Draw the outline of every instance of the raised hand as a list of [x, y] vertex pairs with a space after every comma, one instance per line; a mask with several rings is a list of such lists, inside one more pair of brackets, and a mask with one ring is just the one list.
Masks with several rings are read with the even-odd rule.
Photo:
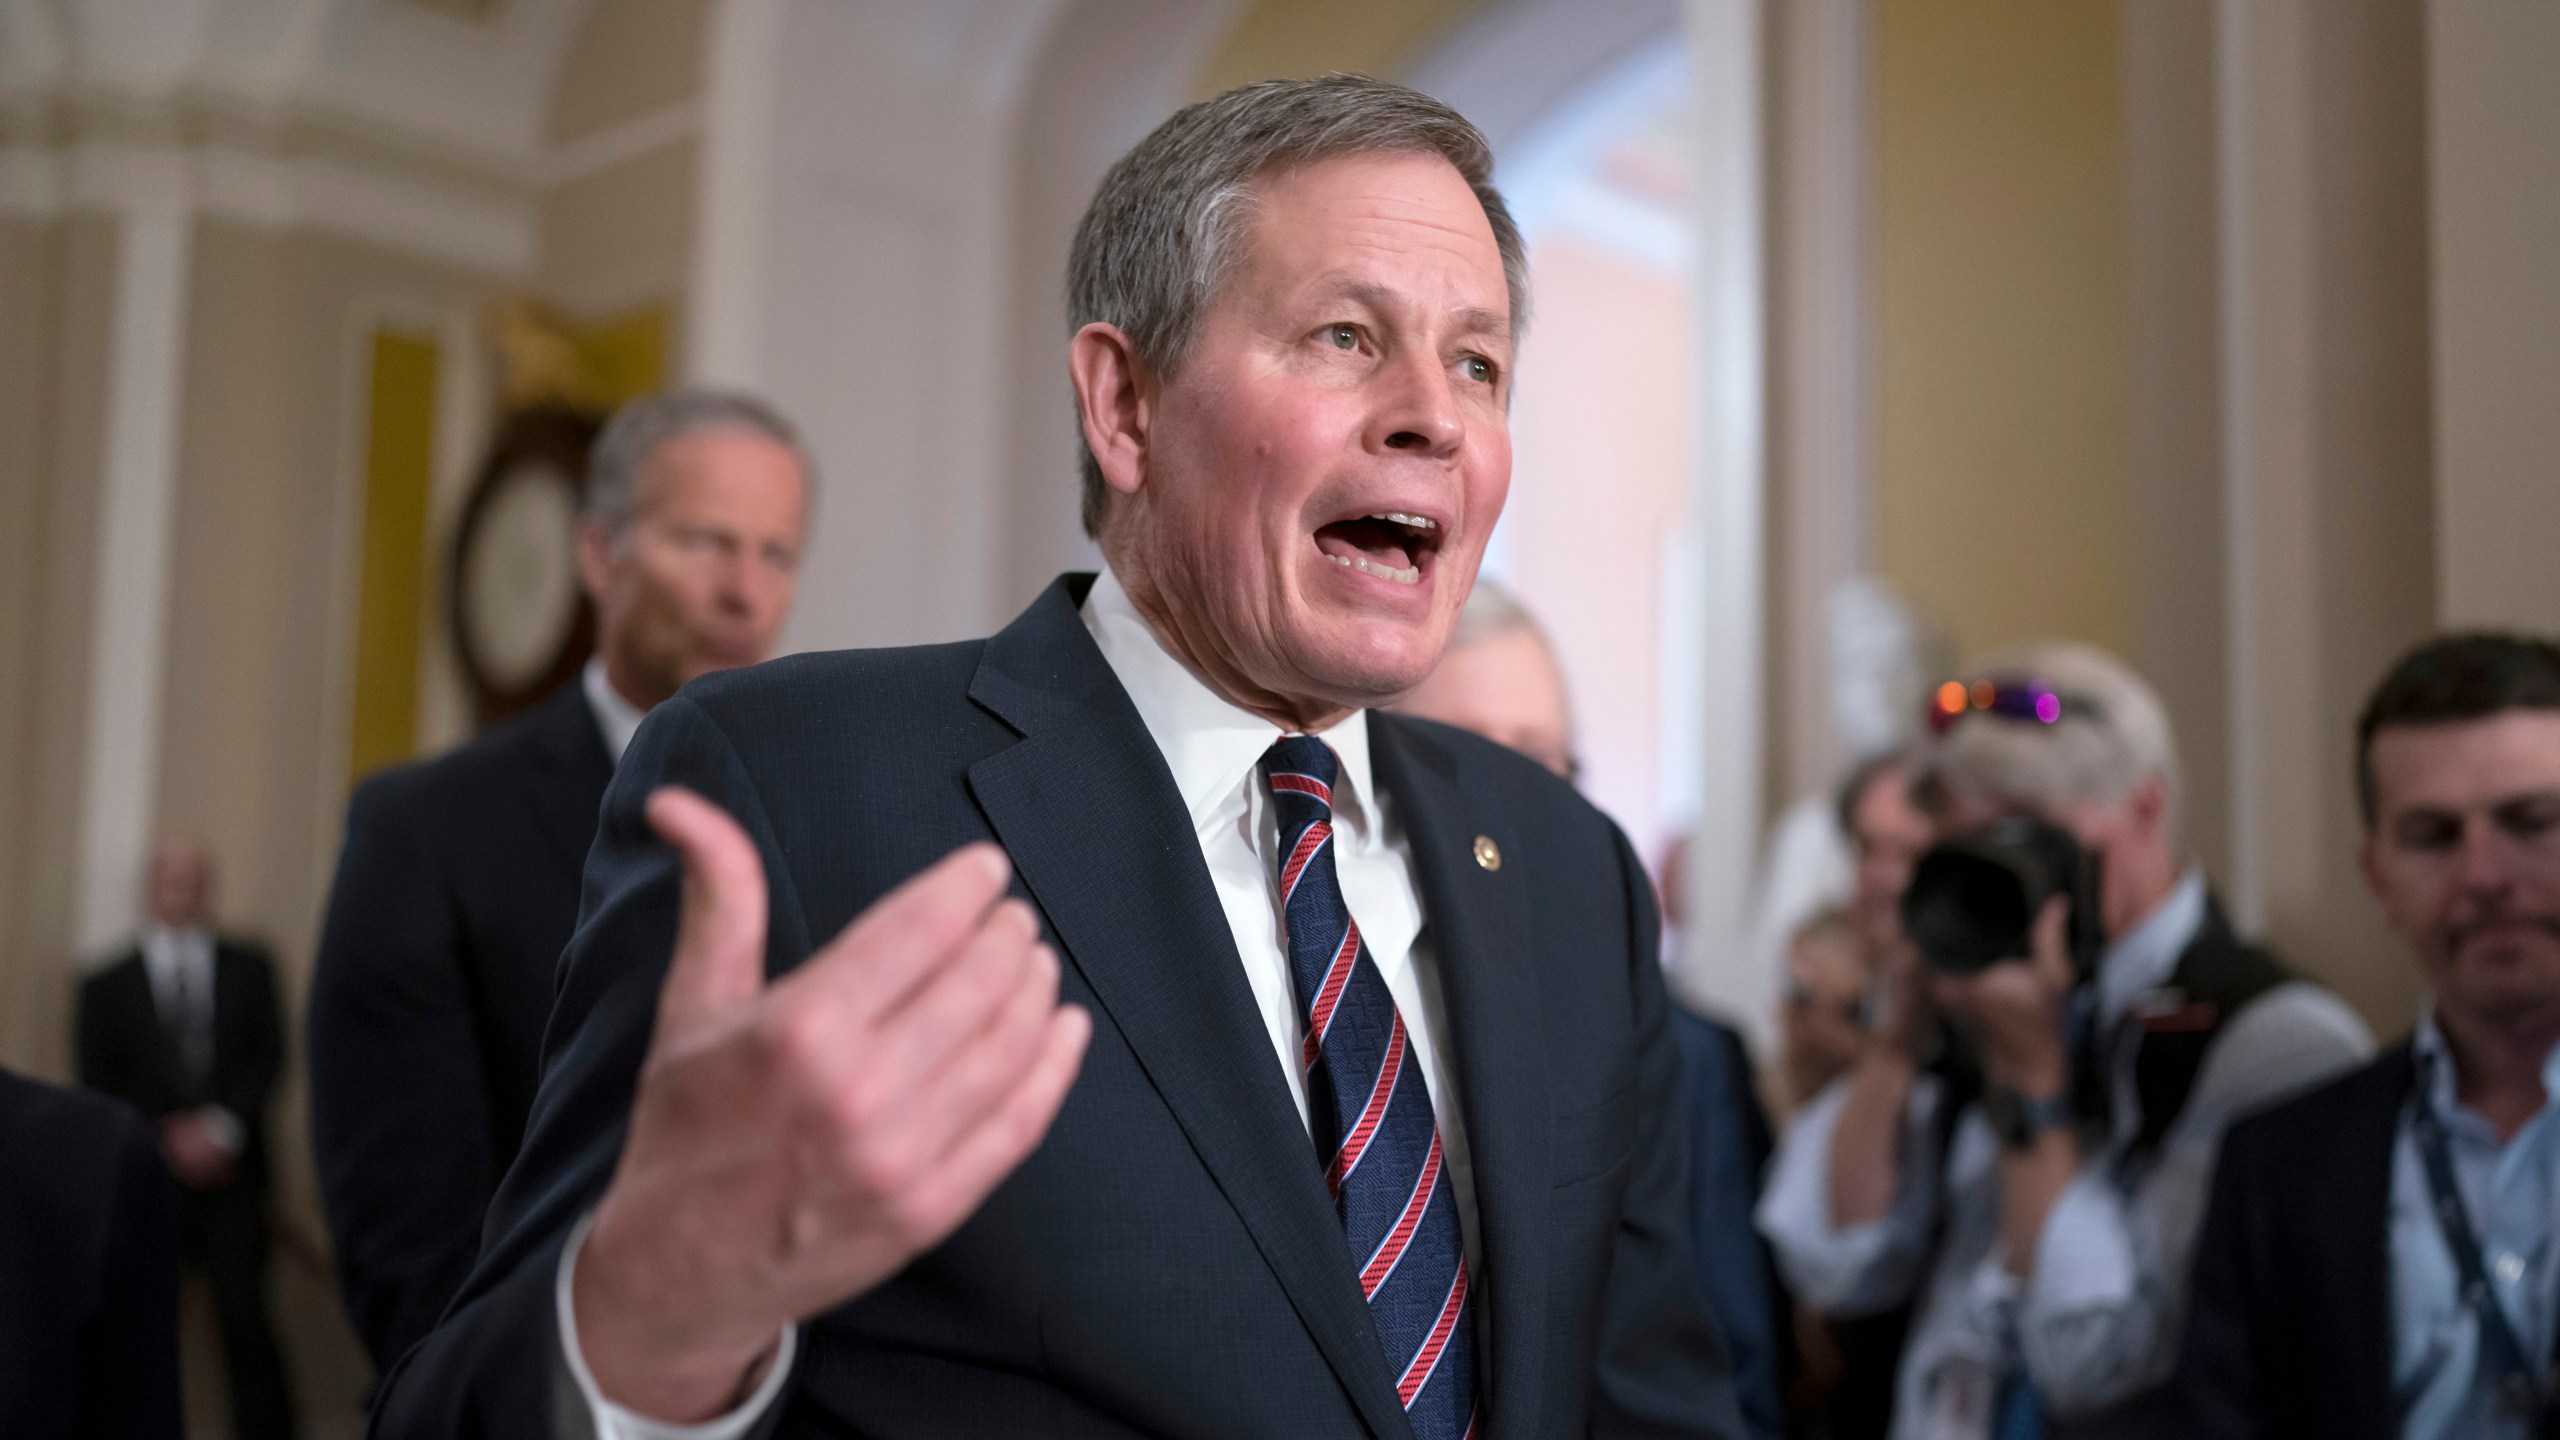
[[721, 1415], [754, 1387], [787, 1325], [868, 1291], [949, 1235], [1040, 1142], [1074, 1078], [1091, 1029], [1087, 1014], [1058, 1002], [1059, 963], [1026, 903], [1003, 898], [1010, 867], [993, 845], [967, 845], [880, 900], [788, 977], [764, 984], [767, 884], [753, 842], [723, 811], [673, 786], [650, 796], [647, 818], [684, 861], [681, 921], [624, 1149], [576, 1265], [572, 1296], [582, 1354], [601, 1391], [620, 1406], [663, 1420], [690, 1421]]

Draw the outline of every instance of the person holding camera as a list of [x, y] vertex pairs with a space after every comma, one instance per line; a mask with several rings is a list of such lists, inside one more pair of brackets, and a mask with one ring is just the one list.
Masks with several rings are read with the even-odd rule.
[[2352, 1067], [2372, 1052], [2370, 1034], [2345, 1004], [2236, 937], [2198, 869], [2182, 861], [2176, 839], [2177, 767], [2170, 725], [2156, 694], [2122, 662], [2085, 645], [2047, 645], [2016, 652], [1936, 692], [1914, 775], [1940, 839], [1916, 867], [1901, 908], [1910, 943], [1887, 963], [1887, 991], [1859, 1062], [1806, 1110], [1778, 1153], [1758, 1217], [1797, 1293], [1835, 1317], [1917, 1306], [1895, 1384], [1896, 1440], [2017, 1440], [2021, 1437], [2156, 1433], [2159, 1388], [2171, 1371], [2184, 1318], [2184, 1282], [2222, 1131], [2233, 1118]]
[[2360, 868], [2386, 925], [2405, 940], [2428, 985], [2413, 1035], [2364, 1068], [2231, 1130], [2197, 1256], [2196, 1291], [2177, 1388], [2185, 1405], [2176, 1433], [2205, 1440], [2539, 1440], [2560, 1429], [2560, 957], [2560, 645], [2533, 637], [2472, 633], [2434, 639], [2401, 658], [2373, 692], [2357, 727], [2357, 785], [2363, 828]]

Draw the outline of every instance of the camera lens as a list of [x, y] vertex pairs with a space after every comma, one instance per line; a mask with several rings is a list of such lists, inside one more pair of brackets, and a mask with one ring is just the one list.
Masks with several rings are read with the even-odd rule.
[[2094, 917], [2082, 914], [2083, 896], [2094, 896], [2090, 862], [2070, 832], [2031, 817], [2010, 817], [1935, 845], [1919, 860], [1901, 902], [1905, 929], [1927, 965], [1943, 974], [1971, 975], [1996, 962], [2028, 956], [2034, 919], [2047, 900], [2058, 893], [2075, 897], [2075, 930]]

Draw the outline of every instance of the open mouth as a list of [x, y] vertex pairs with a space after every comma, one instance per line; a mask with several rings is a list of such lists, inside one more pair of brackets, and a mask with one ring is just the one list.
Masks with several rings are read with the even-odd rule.
[[1388, 511], [1332, 522], [1316, 530], [1315, 537], [1319, 552], [1335, 564], [1399, 585], [1416, 586], [1438, 550], [1443, 533], [1439, 523], [1427, 517], [1404, 512]]

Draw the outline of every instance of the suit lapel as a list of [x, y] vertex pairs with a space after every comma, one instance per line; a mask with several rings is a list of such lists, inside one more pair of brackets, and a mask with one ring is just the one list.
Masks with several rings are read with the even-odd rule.
[[586, 857], [595, 836], [603, 793], [611, 779], [613, 761], [606, 751], [598, 721], [588, 703], [581, 682], [573, 679], [544, 703], [528, 744], [534, 781], [524, 794], [556, 856], [564, 862], [574, 883], [583, 873]]
[[2339, 1349], [2337, 1374], [2349, 1391], [2359, 1397], [2351, 1413], [2372, 1418], [2369, 1433], [2378, 1440], [2395, 1432], [2400, 1409], [2391, 1389], [2394, 1324], [2390, 1291], [2391, 1260], [2390, 1211], [2393, 1154], [2398, 1140], [2400, 1112], [2414, 1086], [2417, 1070], [2405, 1044], [2389, 1054], [2373, 1075], [2373, 1103], [2361, 1105], [2340, 1140], [2345, 1160], [2340, 1183], [2328, 1188], [2337, 1201], [2333, 1215], [2339, 1232], [2330, 1240], [2339, 1283], [2346, 1287], [2335, 1333]]
[[1024, 738], [969, 768], [971, 790], [1071, 962], [1132, 1052], [1237, 1214], [1374, 1433], [1387, 1438], [1409, 1433], [1345, 1248], [1343, 1234], [1248, 986], [1234, 941], [1172, 778], [1145, 727], [1076, 614], [1083, 587], [1062, 581], [988, 645], [970, 696]]
[[1496, 1437], [1526, 1437], [1533, 1424], [1545, 1350], [1546, 1206], [1549, 1188], [1545, 1045], [1538, 1023], [1539, 991], [1528, 939], [1528, 904], [1520, 868], [1486, 870], [1474, 856], [1477, 836], [1488, 838], [1507, 856], [1525, 855], [1514, 832], [1470, 806], [1450, 752], [1411, 722], [1371, 713], [1373, 769], [1412, 854], [1444, 1004], [1470, 1158], [1490, 1324], [1487, 1401]]

